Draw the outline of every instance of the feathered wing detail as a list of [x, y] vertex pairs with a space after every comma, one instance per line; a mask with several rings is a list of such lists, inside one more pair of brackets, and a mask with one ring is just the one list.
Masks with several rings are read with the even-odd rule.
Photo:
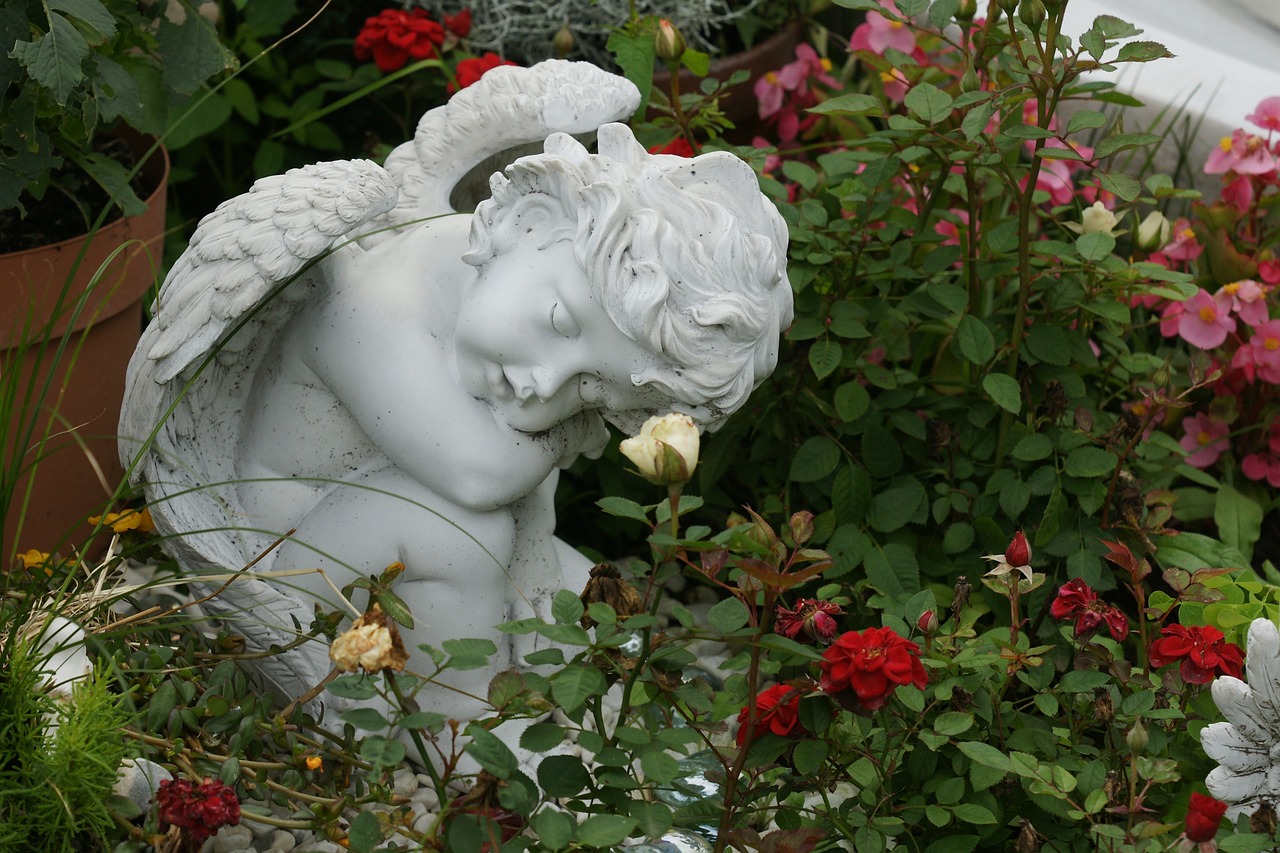
[[[254, 376], [275, 334], [309, 295], [317, 274], [307, 266], [358, 232], [369, 220], [393, 208], [398, 190], [386, 171], [370, 161], [339, 161], [314, 165], [258, 181], [249, 192], [223, 203], [200, 223], [189, 246], [164, 281], [149, 324], [130, 363], [119, 429], [120, 454], [134, 484], [144, 483], [152, 515], [170, 553], [190, 572], [225, 573], [241, 570], [272, 537], [256, 532], [240, 510], [235, 493], [235, 453]], [[291, 599], [274, 586], [247, 574], [204, 605], [207, 612], [226, 617], [264, 608], [287, 624], [291, 615], [305, 631], [313, 618], [308, 603]], [[298, 672], [296, 666], [277, 665], [263, 674], [284, 691], [323, 677], [325, 672]], [[256, 650], [284, 644], [294, 637], [280, 627], [263, 624], [258, 631], [241, 631]], [[198, 584], [204, 594], [215, 591], [222, 582]]]
[[1227, 721], [1206, 726], [1201, 733], [1201, 744], [1207, 756], [1220, 764], [1206, 777], [1206, 785], [1213, 796], [1229, 803], [1228, 818], [1234, 820], [1242, 814], [1250, 814], [1266, 799], [1273, 802], [1280, 797], [1280, 641], [1280, 629], [1268, 619], [1256, 619], [1248, 631], [1246, 662], [1246, 682], [1226, 675], [1215, 679], [1211, 688], [1213, 700]]
[[625, 78], [588, 63], [552, 59], [527, 68], [501, 66], [488, 71], [479, 81], [455, 94], [446, 104], [424, 114], [412, 141], [395, 148], [385, 165], [401, 189], [400, 202], [386, 219], [400, 223], [444, 212], [471, 210], [475, 202], [488, 195], [488, 177], [524, 154], [540, 153], [545, 139], [556, 132], [589, 136], [603, 125], [630, 117], [639, 106], [639, 90]]

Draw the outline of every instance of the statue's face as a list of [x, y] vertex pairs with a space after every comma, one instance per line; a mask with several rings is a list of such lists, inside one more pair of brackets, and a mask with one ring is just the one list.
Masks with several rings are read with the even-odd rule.
[[659, 360], [619, 330], [593, 295], [586, 274], [576, 262], [570, 240], [561, 240], [540, 250], [536, 238], [487, 261], [464, 297], [456, 328], [457, 367], [462, 385], [471, 395], [489, 402], [512, 428], [526, 432], [543, 431], [586, 409], [619, 410], [639, 408], [654, 403], [652, 391], [636, 387], [631, 377], [655, 366]]

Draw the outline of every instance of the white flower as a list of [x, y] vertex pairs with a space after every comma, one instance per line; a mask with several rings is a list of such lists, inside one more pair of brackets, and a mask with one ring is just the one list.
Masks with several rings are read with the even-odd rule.
[[1162, 247], [1167, 243], [1172, 235], [1172, 224], [1160, 211], [1152, 211], [1142, 220], [1137, 229], [1137, 244], [1139, 248], [1149, 251], [1153, 251]]
[[640, 435], [622, 440], [619, 450], [636, 466], [640, 475], [658, 484], [673, 485], [688, 482], [697, 464], [700, 438], [698, 428], [688, 415], [674, 413], [659, 417], [651, 417], [642, 426]]
[[1214, 680], [1211, 689], [1213, 700], [1227, 721], [1209, 725], [1201, 731], [1201, 745], [1207, 755], [1220, 764], [1205, 779], [1211, 795], [1230, 804], [1226, 817], [1233, 822], [1242, 814], [1252, 814], [1264, 799], [1273, 802], [1280, 798], [1280, 629], [1268, 619], [1256, 619], [1249, 627], [1245, 663], [1246, 682], [1230, 676], [1221, 676]]
[[1081, 223], [1065, 223], [1066, 227], [1080, 234], [1099, 233], [1111, 234], [1118, 225], [1123, 217], [1117, 217], [1115, 213], [1108, 209], [1103, 202], [1097, 201], [1083, 212]]

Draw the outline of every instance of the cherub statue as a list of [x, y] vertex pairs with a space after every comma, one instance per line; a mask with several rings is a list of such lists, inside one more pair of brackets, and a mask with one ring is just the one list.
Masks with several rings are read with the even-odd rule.
[[[597, 455], [609, 436], [601, 418], [632, 432], [651, 414], [681, 410], [712, 429], [739, 406], [776, 363], [780, 333], [791, 323], [792, 297], [785, 270], [786, 227], [746, 164], [725, 151], [688, 159], [647, 153], [624, 125], [607, 123], [636, 109], [635, 87], [588, 64], [550, 61], [531, 68], [500, 67], [423, 118], [414, 141], [396, 150], [383, 169], [366, 161], [325, 163], [266, 179], [206, 217], [161, 289], [154, 317], [131, 363], [120, 432], [123, 453], [175, 558], [193, 574], [236, 571], [259, 557], [254, 569], [205, 605], [235, 623], [253, 650], [285, 645], [312, 624], [316, 602], [334, 602], [333, 589], [400, 560], [407, 569], [395, 588], [416, 617], [407, 648], [457, 637], [496, 637], [496, 624], [545, 612], [555, 590], [583, 588], [590, 563], [554, 537], [553, 493], [559, 469], [581, 454]], [[329, 673], [326, 647], [315, 643], [265, 659], [263, 673], [285, 695], [301, 696]], [[489, 670], [467, 671], [426, 705], [459, 720], [478, 716], [489, 677], [519, 660], [508, 647]], [[544, 152], [521, 157], [490, 178], [490, 195], [469, 214], [455, 212], [472, 167], [510, 163], [509, 149], [545, 138]], [[266, 580], [257, 572], [305, 568], [319, 572]], [[599, 142], [594, 155], [569, 134], [595, 131]]]

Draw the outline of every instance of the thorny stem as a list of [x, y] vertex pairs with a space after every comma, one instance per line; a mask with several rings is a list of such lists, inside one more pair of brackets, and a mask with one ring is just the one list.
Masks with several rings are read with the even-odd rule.
[[[447, 801], [445, 786], [435, 767], [434, 763], [429, 756], [420, 731], [415, 727], [407, 729], [413, 742], [421, 757], [427, 773], [432, 778], [432, 785], [441, 804]], [[405, 697], [401, 691], [395, 675], [391, 673], [384, 673], [386, 682], [395, 696], [400, 709], [406, 709], [410, 700]]]

